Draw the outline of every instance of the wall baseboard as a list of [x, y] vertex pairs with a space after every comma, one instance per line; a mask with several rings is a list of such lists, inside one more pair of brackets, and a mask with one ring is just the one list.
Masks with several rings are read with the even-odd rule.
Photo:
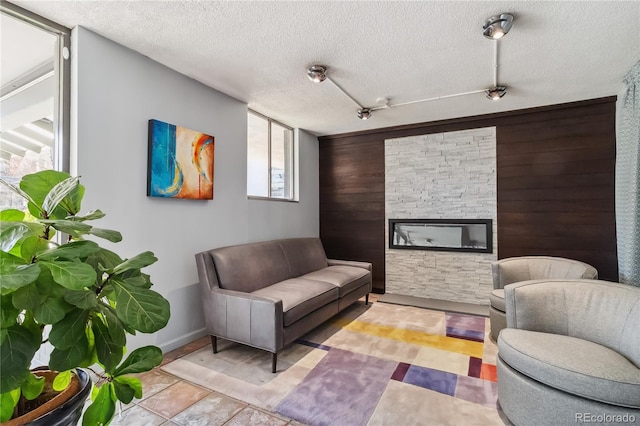
[[159, 346], [163, 353], [166, 353], [207, 335], [206, 328], [202, 328], [186, 334], [177, 338], [173, 339], [158, 346]]

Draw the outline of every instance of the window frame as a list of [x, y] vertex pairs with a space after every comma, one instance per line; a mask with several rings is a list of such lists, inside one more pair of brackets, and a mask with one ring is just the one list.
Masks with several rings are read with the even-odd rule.
[[[268, 149], [268, 166], [267, 170], [268, 176], [268, 196], [249, 195], [247, 187], [247, 198], [255, 200], [265, 200], [298, 203], [296, 187], [297, 188], [296, 170], [298, 166], [296, 154], [296, 141], [295, 130], [291, 127], [251, 109], [248, 109], [248, 113], [267, 121], [268, 127], [267, 141]], [[275, 124], [287, 130], [291, 131], [291, 169], [289, 178], [290, 184], [290, 198], [272, 197], [272, 125]], [[248, 174], [248, 161], [247, 163], [247, 176]], [[249, 142], [247, 138], [247, 149]], [[247, 156], [248, 159], [248, 151]]]
[[54, 58], [54, 74], [57, 86], [54, 96], [54, 141], [53, 164], [55, 170], [70, 172], [70, 134], [71, 118], [71, 30], [59, 24], [9, 2], [4, 1], [0, 2], [0, 12], [57, 36], [56, 51]]

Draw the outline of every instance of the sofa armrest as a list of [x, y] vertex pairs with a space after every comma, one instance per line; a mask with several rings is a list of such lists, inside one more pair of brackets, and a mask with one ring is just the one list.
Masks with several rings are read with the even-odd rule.
[[267, 350], [276, 353], [283, 346], [283, 307], [282, 300], [272, 298], [256, 296], [248, 293], [218, 288], [214, 288], [208, 291], [202, 291], [204, 312], [208, 333], [213, 335]]
[[369, 270], [370, 272], [372, 269], [372, 264], [368, 262], [350, 261], [344, 260], [340, 260], [328, 259], [328, 265], [331, 266], [350, 266], [357, 267]]

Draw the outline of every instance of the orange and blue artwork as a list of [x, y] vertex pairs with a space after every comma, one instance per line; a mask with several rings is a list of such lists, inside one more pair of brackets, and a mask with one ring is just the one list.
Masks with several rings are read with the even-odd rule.
[[151, 119], [149, 123], [149, 154], [147, 195], [154, 197], [196, 199], [213, 199], [214, 177], [214, 137], [206, 134], [157, 120]]

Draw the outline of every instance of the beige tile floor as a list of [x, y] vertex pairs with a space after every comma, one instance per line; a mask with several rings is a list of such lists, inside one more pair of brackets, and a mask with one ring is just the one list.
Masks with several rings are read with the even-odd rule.
[[[204, 388], [157, 369], [139, 375], [143, 386], [143, 398], [121, 407], [116, 413], [111, 425], [115, 426], [158, 425], [211, 426], [221, 425], [230, 426], [260, 425], [271, 426], [302, 426], [300, 423], [277, 414], [269, 412], [225, 395]], [[163, 358], [163, 365], [189, 354], [210, 344], [210, 337], [206, 336], [165, 354]], [[369, 302], [376, 302], [379, 296], [371, 293]]]
[[[142, 399], [136, 400], [117, 411], [111, 425], [118, 426], [148, 425], [152, 426], [159, 425], [210, 426], [267, 425], [271, 426], [300, 425], [298, 422], [263, 410], [219, 393], [211, 391], [162, 371], [157, 368], [151, 371], [138, 376], [142, 381], [144, 393]], [[186, 355], [209, 344], [211, 339], [206, 336], [164, 355], [164, 364]]]

